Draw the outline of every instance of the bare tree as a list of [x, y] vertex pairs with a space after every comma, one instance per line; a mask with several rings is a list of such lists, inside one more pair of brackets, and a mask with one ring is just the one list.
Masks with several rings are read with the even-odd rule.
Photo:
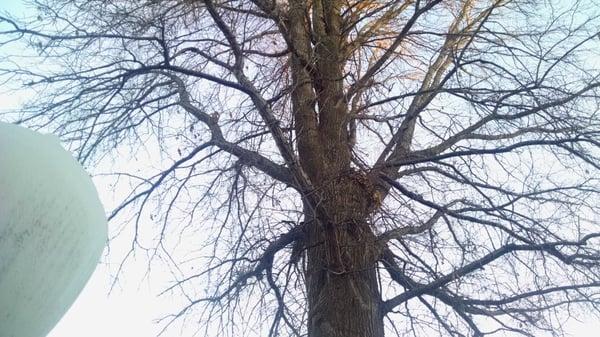
[[[2, 74], [6, 84], [21, 83], [38, 93], [17, 120], [29, 126], [51, 128], [72, 145], [81, 161], [90, 165], [106, 155], [115, 158], [124, 148], [134, 154], [140, 147], [161, 155], [155, 173], [114, 172], [119, 181], [131, 185], [131, 192], [109, 216], [113, 223], [127, 223], [133, 230], [131, 249], [122, 262], [139, 250], [163, 259], [173, 273], [173, 284], [164, 292], [185, 299], [186, 305], [162, 321], [165, 331], [182, 320], [209, 335], [218, 327], [227, 335], [267, 334], [317, 337], [458, 336], [563, 334], [562, 324], [579, 310], [598, 313], [600, 302], [599, 195], [600, 191], [599, 48], [600, 9], [595, 1], [471, 0], [407, 0], [403, 1], [277, 0], [203, 1], [39, 0], [32, 18], [0, 17], [3, 53]], [[24, 41], [29, 49], [17, 50]]]

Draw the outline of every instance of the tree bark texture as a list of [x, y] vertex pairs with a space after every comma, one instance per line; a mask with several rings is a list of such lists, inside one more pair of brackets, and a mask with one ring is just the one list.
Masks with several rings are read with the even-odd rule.
[[306, 234], [305, 245], [307, 264], [306, 274], [309, 312], [308, 319], [308, 337], [382, 337], [384, 334], [380, 292], [376, 272], [377, 251], [375, 236], [368, 222], [368, 216], [375, 203], [375, 188], [365, 174], [355, 171], [351, 165], [351, 146], [348, 133], [349, 112], [344, 97], [343, 76], [344, 70], [343, 49], [345, 45], [342, 30], [341, 9], [339, 1], [318, 0], [312, 2], [310, 7], [305, 1], [291, 1], [288, 21], [290, 38], [294, 48], [290, 61], [294, 81], [292, 100], [300, 163], [314, 187], [312, 202], [305, 200], [305, 228]]
[[377, 280], [376, 262], [378, 254], [376, 247], [375, 236], [364, 217], [373, 203], [369, 196], [374, 189], [370, 184], [365, 184], [364, 178], [354, 172], [334, 178], [323, 194], [325, 215], [319, 215], [320, 211], [307, 223], [307, 268], [306, 275], [309, 310], [308, 325], [308, 337], [380, 337], [384, 335], [380, 292]]

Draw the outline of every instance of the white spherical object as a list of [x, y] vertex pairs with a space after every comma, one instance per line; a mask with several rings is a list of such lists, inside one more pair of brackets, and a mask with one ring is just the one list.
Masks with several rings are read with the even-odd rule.
[[63, 149], [55, 136], [41, 134], [16, 125], [0, 123], [0, 337], [45, 337], [74, 302], [95, 269], [107, 239], [107, 226], [105, 214], [92, 181], [85, 171], [69, 153]]

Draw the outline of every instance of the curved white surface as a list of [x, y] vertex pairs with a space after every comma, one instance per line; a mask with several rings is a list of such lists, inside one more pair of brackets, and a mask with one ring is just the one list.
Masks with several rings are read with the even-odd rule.
[[45, 337], [73, 303], [96, 267], [107, 238], [107, 227], [105, 214], [92, 181], [85, 171], [70, 154], [62, 148], [56, 137], [42, 134], [12, 124], [0, 123], [0, 337]]

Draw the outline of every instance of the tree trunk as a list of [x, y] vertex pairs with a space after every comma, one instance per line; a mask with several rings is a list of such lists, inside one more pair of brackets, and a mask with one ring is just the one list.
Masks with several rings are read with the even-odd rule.
[[376, 189], [364, 174], [356, 172], [351, 168], [352, 146], [349, 141], [348, 124], [351, 118], [345, 99], [344, 86], [345, 70], [344, 47], [347, 42], [343, 34], [342, 1], [318, 0], [310, 2], [291, 0], [289, 15], [290, 36], [294, 49], [290, 59], [293, 73], [292, 100], [299, 158], [302, 168], [310, 179], [313, 190], [305, 208], [306, 239], [305, 243], [307, 263], [306, 276], [308, 299], [308, 337], [383, 337], [384, 333], [381, 311], [381, 299], [377, 276], [376, 265], [378, 256], [375, 237], [368, 220], [369, 213], [376, 207]]
[[321, 195], [324, 212], [316, 211], [316, 215], [307, 217], [307, 260], [307, 269], [306, 273], [309, 311], [308, 322], [308, 337], [384, 337], [383, 320], [381, 313], [381, 298], [376, 272], [377, 248], [374, 234], [366, 220], [369, 210], [374, 204], [370, 196], [373, 189], [357, 172], [332, 179], [332, 183], [324, 188], [325, 192]]

